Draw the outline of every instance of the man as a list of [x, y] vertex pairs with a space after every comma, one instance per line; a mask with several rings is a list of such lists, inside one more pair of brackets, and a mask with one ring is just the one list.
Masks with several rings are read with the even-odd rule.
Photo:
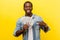
[[49, 30], [49, 29], [47, 25], [42, 19], [41, 17], [35, 15], [31, 12], [33, 8], [33, 6], [31, 2], [27, 1], [24, 3], [25, 17], [24, 15], [21, 19], [20, 17], [19, 20], [17, 22], [16, 28], [14, 32], [14, 34], [17, 38], [20, 34], [23, 34], [23, 40], [40, 40], [40, 35], [39, 37], [40, 31], [40, 29], [43, 29], [45, 33], [46, 32]]

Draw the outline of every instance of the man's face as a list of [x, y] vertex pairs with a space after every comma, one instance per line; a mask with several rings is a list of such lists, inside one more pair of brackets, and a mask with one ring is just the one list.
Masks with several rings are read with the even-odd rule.
[[32, 9], [32, 7], [31, 3], [26, 3], [24, 7], [25, 12], [27, 13], [31, 13]]

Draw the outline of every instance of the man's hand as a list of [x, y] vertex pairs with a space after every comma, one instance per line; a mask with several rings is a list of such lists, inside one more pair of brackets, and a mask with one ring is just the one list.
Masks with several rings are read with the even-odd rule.
[[28, 25], [26, 24], [24, 24], [23, 29], [26, 30], [28, 29]]

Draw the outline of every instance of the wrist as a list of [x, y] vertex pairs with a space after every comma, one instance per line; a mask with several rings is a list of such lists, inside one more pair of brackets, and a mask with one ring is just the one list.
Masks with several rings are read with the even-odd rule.
[[46, 24], [45, 27], [48, 27]]

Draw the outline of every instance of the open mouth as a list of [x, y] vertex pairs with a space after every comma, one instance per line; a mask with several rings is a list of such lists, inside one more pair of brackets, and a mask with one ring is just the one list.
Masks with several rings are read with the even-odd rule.
[[30, 12], [30, 10], [27, 10], [27, 12]]

